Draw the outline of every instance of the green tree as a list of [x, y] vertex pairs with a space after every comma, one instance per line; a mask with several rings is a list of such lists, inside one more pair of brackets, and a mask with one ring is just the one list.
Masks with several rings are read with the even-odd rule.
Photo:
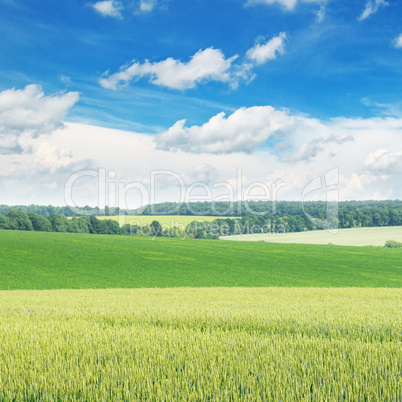
[[151, 235], [157, 237], [159, 237], [163, 235], [162, 227], [160, 223], [156, 220], [152, 221], [152, 222], [150, 226], [151, 228]]
[[68, 220], [68, 232], [75, 233], [89, 233], [89, 217], [82, 217], [76, 218], [78, 217], [73, 217], [72, 219]]
[[29, 218], [27, 214], [22, 211], [12, 210], [7, 213], [8, 226], [9, 224], [10, 229], [17, 230], [23, 230], [32, 231], [33, 229], [32, 223]]
[[47, 232], [52, 231], [52, 226], [49, 220], [45, 216], [36, 214], [34, 213], [29, 213], [28, 216], [29, 218], [32, 223], [33, 229], [36, 231], [43, 231]]
[[9, 229], [8, 221], [6, 217], [4, 215], [0, 214], [0, 229]]
[[69, 227], [69, 223], [67, 218], [63, 215], [55, 215], [51, 214], [48, 218], [51, 223], [53, 232], [68, 232]]
[[121, 234], [121, 230], [119, 225], [117, 221], [110, 219], [108, 219], [103, 222], [105, 222], [107, 234], [113, 235], [117, 235]]

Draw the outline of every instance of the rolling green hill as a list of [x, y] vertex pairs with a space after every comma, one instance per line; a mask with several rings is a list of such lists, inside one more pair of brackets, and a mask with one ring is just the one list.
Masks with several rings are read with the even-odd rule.
[[159, 238], [153, 240], [151, 238], [95, 235], [12, 231], [0, 231], [0, 289], [124, 288], [241, 286], [256, 287], [278, 286], [283, 287], [402, 287], [402, 249], [394, 249], [288, 244], [272, 244], [261, 242], [231, 242], [200, 240], [186, 240]]

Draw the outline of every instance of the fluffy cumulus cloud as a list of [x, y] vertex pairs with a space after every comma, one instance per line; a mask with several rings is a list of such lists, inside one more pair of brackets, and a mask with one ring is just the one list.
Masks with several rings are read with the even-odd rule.
[[276, 110], [270, 106], [260, 106], [262, 107], [240, 108], [228, 117], [222, 112], [213, 117], [207, 122], [201, 126], [197, 126], [185, 127], [186, 120], [178, 121], [168, 130], [157, 137], [157, 149], [178, 150], [200, 153], [204, 152], [211, 153], [251, 152], [255, 150], [271, 136], [275, 134], [283, 133], [292, 128], [295, 123], [295, 119], [283, 111]]
[[285, 111], [277, 110], [270, 106], [258, 106], [249, 108], [242, 108], [227, 117], [223, 112], [218, 114], [201, 126], [185, 127], [186, 120], [178, 121], [166, 131], [156, 137], [157, 149], [198, 153], [225, 154], [240, 152], [250, 153], [263, 148], [285, 163], [306, 162], [312, 161], [318, 155], [329, 150], [326, 155], [333, 158], [346, 143], [355, 141], [352, 130], [340, 131], [334, 122], [325, 123], [315, 119], [299, 115], [292, 115]]
[[393, 46], [396, 48], [402, 48], [402, 33], [400, 34], [395, 38], [393, 42]]
[[368, 155], [365, 161], [365, 163], [369, 170], [377, 174], [383, 174], [387, 175], [394, 174], [402, 174], [402, 152], [392, 152], [386, 149], [382, 149]]
[[[214, 195], [227, 194], [226, 190], [217, 184], [228, 183], [235, 189], [244, 189], [256, 182], [264, 183], [271, 189], [271, 183], [281, 190], [278, 199], [299, 199], [307, 185], [318, 177], [324, 177], [326, 172], [339, 170], [339, 194], [341, 199], [393, 199], [402, 197], [402, 148], [399, 144], [402, 131], [402, 119], [395, 117], [318, 119], [267, 106], [241, 108], [230, 114], [219, 113], [200, 125], [186, 126], [185, 120], [178, 121], [165, 131], [156, 136], [73, 123], [63, 123], [65, 115], [78, 99], [77, 93], [45, 95], [39, 86], [32, 85], [20, 90], [11, 89], [0, 93], [0, 186], [3, 190], [3, 202], [11, 204], [21, 202], [63, 205], [65, 188], [70, 177], [78, 172], [71, 195], [76, 205], [98, 205], [100, 168], [105, 169], [106, 181], [114, 180], [115, 185], [105, 188], [121, 192], [117, 194], [121, 207], [136, 208], [149, 202], [179, 201], [182, 193], [180, 183], [190, 186], [198, 182], [207, 183]], [[319, 199], [326, 194], [318, 191], [308, 195], [313, 199]], [[164, 173], [159, 175], [152, 191], [152, 175], [155, 171]], [[190, 194], [206, 194], [202, 187]], [[116, 194], [111, 194], [112, 203]]]
[[249, 49], [246, 55], [249, 59], [259, 65], [266, 63], [269, 60], [273, 60], [279, 55], [284, 55], [285, 51], [286, 34], [282, 32], [277, 36], [265, 42], [258, 41], [253, 48]]
[[242, 63], [236, 63], [238, 55], [226, 58], [222, 50], [211, 47], [204, 50], [200, 50], [192, 56], [188, 62], [171, 58], [158, 62], [151, 62], [147, 60], [142, 63], [136, 61], [131, 64], [121, 67], [119, 71], [110, 75], [108, 71], [99, 80], [99, 84], [106, 89], [116, 90], [120, 86], [128, 85], [132, 81], [147, 77], [151, 84], [172, 89], [185, 90], [193, 88], [200, 84], [213, 81], [227, 83], [232, 89], [236, 89], [241, 81], [249, 82], [256, 77], [252, 70], [255, 65], [260, 65], [272, 60], [285, 53], [286, 33], [280, 33], [279, 35], [268, 40], [259, 39], [253, 48], [248, 50]]
[[95, 11], [96, 11], [103, 16], [106, 17], [122, 18], [122, 16], [121, 12], [124, 8], [123, 4], [121, 2], [113, 0], [107, 0], [103, 1], [100, 1], [92, 5]]
[[358, 17], [358, 21], [362, 21], [366, 19], [379, 10], [380, 8], [388, 5], [388, 2], [384, 0], [370, 0], [366, 3], [365, 7], [362, 12]]
[[0, 154], [23, 152], [20, 140], [23, 135], [28, 135], [32, 137], [36, 137], [42, 134], [48, 134], [57, 129], [61, 128], [63, 125], [62, 121], [70, 109], [79, 100], [79, 94], [76, 92], [54, 95], [45, 95], [40, 86], [36, 85], [29, 85], [20, 90], [12, 89], [0, 92]]
[[[0, 185], [3, 190], [3, 202], [13, 204], [23, 199], [27, 202], [63, 205], [65, 185], [71, 175], [85, 171], [73, 184], [72, 197], [76, 205], [97, 205], [99, 193], [100, 168], [105, 169], [106, 180], [116, 185], [106, 186], [107, 191], [118, 191], [119, 205], [135, 208], [152, 201], [179, 201], [181, 196], [180, 182], [189, 187], [199, 181], [208, 184], [215, 196], [229, 193], [219, 184], [227, 183], [234, 189], [242, 189], [259, 182], [278, 189], [270, 194], [280, 200], [299, 200], [304, 188], [315, 179], [336, 168], [339, 172], [339, 194], [341, 199], [393, 199], [402, 197], [402, 148], [398, 146], [402, 129], [402, 119], [392, 118], [353, 119], [339, 118], [325, 121], [302, 115], [295, 115], [266, 106], [246, 109], [242, 108], [228, 116], [218, 114], [201, 126], [185, 127], [184, 122], [158, 136], [109, 129], [82, 124], [65, 123], [65, 127], [37, 137], [21, 136], [20, 145], [30, 152], [4, 155], [0, 158]], [[326, 194], [317, 190], [309, 195], [309, 199], [319, 199]], [[158, 172], [155, 187], [151, 190], [152, 172]], [[110, 206], [116, 200], [114, 192], [110, 197]], [[193, 194], [206, 194], [200, 189]], [[93, 175], [86, 174], [88, 168]]]
[[218, 49], [208, 48], [194, 54], [188, 62], [184, 62], [171, 58], [158, 62], [152, 63], [148, 61], [141, 63], [135, 62], [129, 66], [125, 66], [118, 72], [107, 77], [102, 78], [98, 81], [102, 87], [109, 89], [116, 89], [119, 85], [126, 84], [133, 80], [139, 79], [147, 76], [152, 84], [173, 89], [183, 90], [193, 88], [199, 83], [211, 81], [230, 82], [231, 78], [230, 70], [234, 61], [238, 57], [236, 56], [226, 59], [222, 51]]
[[191, 156], [195, 161], [200, 157], [221, 175], [222, 167], [216, 164], [216, 160], [222, 161], [236, 159], [236, 167], [241, 167], [249, 184], [249, 179], [260, 180], [264, 172], [270, 182], [278, 180], [287, 184], [282, 199], [294, 199], [311, 180], [335, 168], [340, 171], [339, 182], [339, 194], [342, 199], [368, 199], [400, 198], [402, 185], [402, 149], [387, 151], [381, 150], [384, 144], [398, 144], [402, 128], [402, 119], [386, 117], [365, 119], [335, 118], [325, 121], [302, 115], [292, 115], [288, 112], [276, 110], [268, 106], [239, 109], [228, 117], [222, 113], [215, 116], [203, 125], [186, 127], [185, 121], [179, 121], [168, 130], [155, 138], [156, 148], [166, 154], [177, 153], [181, 158], [185, 155]]

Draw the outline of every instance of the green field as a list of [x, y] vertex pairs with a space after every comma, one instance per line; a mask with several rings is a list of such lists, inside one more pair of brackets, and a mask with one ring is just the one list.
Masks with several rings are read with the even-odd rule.
[[0, 291], [0, 400], [104, 400], [167, 400], [249, 400], [264, 401], [323, 400], [400, 401], [402, 396], [402, 336], [402, 293], [400, 289], [229, 288], [197, 289], [80, 290], [38, 291]]
[[362, 228], [340, 229], [335, 235], [323, 230], [317, 231], [311, 231], [294, 233], [274, 234], [257, 234], [247, 235], [225, 236], [219, 238], [223, 240], [246, 241], [263, 241], [273, 243], [285, 243], [308, 244], [329, 244], [349, 246], [365, 246], [369, 245], [376, 246], [383, 246], [387, 240], [394, 240], [402, 242], [402, 227], [372, 227]]
[[236, 242], [163, 238], [11, 231], [2, 230], [0, 234], [0, 362], [0, 400], [54, 401], [59, 400], [131, 401], [220, 400], [280, 401], [301, 400], [377, 400], [398, 401], [402, 400], [402, 249], [293, 244], [274, 244], [262, 242]]
[[179, 227], [184, 230], [188, 224], [194, 221], [201, 221], [210, 222], [218, 218], [215, 216], [203, 216], [181, 215], [124, 215], [120, 216], [97, 216], [97, 219], [111, 219], [119, 222], [120, 226], [126, 224], [137, 225], [142, 226], [151, 224], [155, 220], [165, 227]]
[[195, 287], [239, 286], [256, 287], [273, 286], [290, 287], [402, 287], [402, 249], [394, 249], [284, 244], [273, 244], [262, 242], [229, 242], [225, 241], [158, 238], [144, 237], [13, 231], [0, 231], [0, 289], [53, 289], [112, 288]]

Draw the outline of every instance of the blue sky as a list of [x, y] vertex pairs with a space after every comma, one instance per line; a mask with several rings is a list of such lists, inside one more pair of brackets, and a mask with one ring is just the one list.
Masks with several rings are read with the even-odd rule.
[[[0, 108], [0, 139], [4, 139], [0, 176], [12, 195], [4, 198], [8, 202], [51, 202], [62, 204], [63, 182], [80, 166], [95, 169], [102, 167], [116, 171], [123, 182], [138, 180], [145, 183], [152, 169], [174, 169], [181, 174], [208, 170], [218, 180], [232, 181], [238, 168], [245, 169], [263, 159], [268, 166], [265, 172], [245, 172], [248, 181], [258, 180], [267, 183], [280, 179], [287, 182], [289, 191], [285, 198], [297, 199], [304, 182], [336, 166], [343, 172], [344, 198], [398, 198], [402, 195], [395, 180], [402, 163], [400, 134], [402, 111], [402, 1], [380, 0], [346, 1], [304, 0], [147, 0], [80, 2], [0, 0], [0, 92], [7, 107]], [[154, 143], [140, 153], [149, 152], [148, 166], [122, 165], [116, 149], [116, 160], [100, 151], [85, 153], [76, 138], [92, 142], [89, 135], [85, 138], [85, 126], [90, 131], [99, 126], [98, 138], [118, 145], [121, 153], [128, 147], [141, 148], [136, 142], [125, 145], [121, 139], [131, 132], [130, 140], [142, 138]], [[19, 125], [5, 117], [20, 113], [19, 122], [32, 112], [27, 102], [28, 97], [39, 109], [47, 98], [49, 113], [44, 113], [39, 127], [30, 121]], [[38, 185], [23, 192], [14, 190], [18, 180], [28, 179], [29, 183], [37, 181]], [[361, 165], [351, 163], [344, 151], [354, 147]], [[32, 163], [37, 172], [36, 177], [14, 166]], [[215, 133], [214, 122], [207, 124], [215, 115], [220, 135]], [[171, 161], [180, 157], [181, 161], [190, 160], [177, 167]], [[339, 157], [331, 164], [326, 163], [330, 155]], [[60, 106], [52, 115], [52, 101]], [[42, 185], [50, 186], [48, 191], [43, 191]], [[142, 170], [138, 177], [131, 172]], [[28, 94], [27, 86], [35, 89]]]

